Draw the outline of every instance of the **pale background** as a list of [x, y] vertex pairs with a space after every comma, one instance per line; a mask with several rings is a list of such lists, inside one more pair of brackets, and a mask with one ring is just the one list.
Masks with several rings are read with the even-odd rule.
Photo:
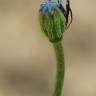
[[[54, 85], [55, 80], [56, 64], [53, 47], [46, 37], [42, 34], [38, 21], [38, 12], [40, 1], [41, 0], [0, 0], [0, 96], [52, 96]], [[63, 42], [65, 54], [66, 66], [66, 71], [65, 82], [63, 90], [62, 96], [96, 96], [96, 41], [96, 0], [70, 0], [73, 11], [74, 19], [73, 23], [70, 28], [64, 34], [64, 38]]]

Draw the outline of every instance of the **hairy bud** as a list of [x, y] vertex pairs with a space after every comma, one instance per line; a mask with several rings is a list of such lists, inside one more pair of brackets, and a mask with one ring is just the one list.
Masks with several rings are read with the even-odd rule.
[[53, 11], [52, 9], [52, 14], [50, 14], [47, 10], [43, 15], [42, 12], [39, 11], [39, 17], [41, 28], [44, 33], [49, 39], [51, 42], [57, 42], [61, 40], [62, 40], [63, 36], [63, 32], [65, 31], [65, 18], [63, 14], [59, 8], [57, 9], [59, 10], [54, 9]]

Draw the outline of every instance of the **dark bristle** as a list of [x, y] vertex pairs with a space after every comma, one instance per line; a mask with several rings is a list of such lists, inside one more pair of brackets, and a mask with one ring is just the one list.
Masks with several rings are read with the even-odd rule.
[[[72, 11], [71, 9], [69, 0], [67, 0], [66, 9], [64, 8], [62, 4], [61, 3], [59, 7], [60, 9], [64, 15], [64, 16], [66, 19], [66, 20], [65, 24], [67, 28], [69, 27], [72, 22], [73, 18]], [[69, 22], [69, 16], [71, 16], [71, 20]]]

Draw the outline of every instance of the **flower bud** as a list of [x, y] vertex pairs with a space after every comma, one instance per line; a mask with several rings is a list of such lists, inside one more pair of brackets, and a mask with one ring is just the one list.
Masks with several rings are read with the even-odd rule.
[[39, 12], [39, 17], [41, 28], [44, 33], [49, 39], [51, 42], [57, 42], [61, 40], [62, 40], [63, 36], [63, 32], [65, 31], [65, 18], [63, 14], [59, 8], [57, 9], [59, 10], [54, 9], [52, 10], [52, 14], [49, 14], [49, 12], [47, 10], [43, 15], [42, 12]]

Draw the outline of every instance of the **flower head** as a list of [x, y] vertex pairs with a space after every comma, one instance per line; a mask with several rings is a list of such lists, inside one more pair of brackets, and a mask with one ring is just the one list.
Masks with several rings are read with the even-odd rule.
[[66, 11], [64, 8], [61, 3], [62, 1], [63, 0], [59, 0], [59, 2], [56, 1], [58, 0], [45, 0], [45, 2], [40, 5], [39, 13], [39, 17], [41, 28], [44, 33], [49, 39], [51, 42], [57, 42], [61, 40], [62, 40], [63, 36], [63, 34], [68, 26], [69, 22], [68, 23], [69, 19], [69, 13], [70, 13], [72, 12], [70, 7], [69, 2], [67, 2], [66, 9]]
[[47, 10], [51, 16], [53, 13], [53, 11], [54, 9], [58, 11], [59, 10], [59, 6], [58, 2], [55, 1], [57, 0], [50, 1], [52, 0], [45, 0], [45, 2], [40, 5], [40, 9], [39, 10], [43, 15]]

